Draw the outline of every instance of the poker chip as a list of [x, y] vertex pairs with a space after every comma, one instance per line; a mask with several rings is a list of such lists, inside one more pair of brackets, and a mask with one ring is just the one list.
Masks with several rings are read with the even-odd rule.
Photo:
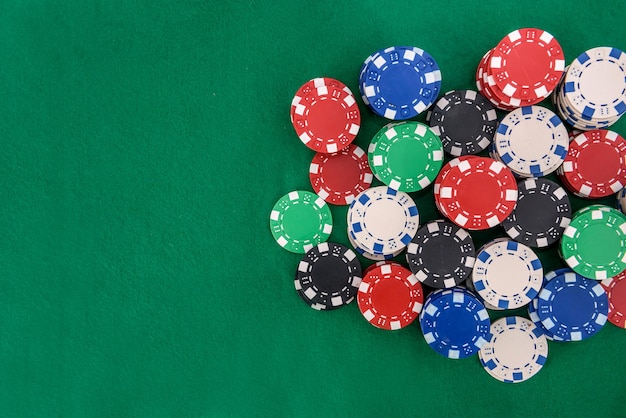
[[409, 267], [418, 280], [428, 286], [435, 288], [448, 288], [456, 286], [466, 280], [471, 273], [475, 260], [475, 248], [472, 238], [467, 231], [450, 222], [443, 220], [436, 220], [428, 223], [419, 228], [416, 234], [407, 247], [406, 258]]
[[[358, 82], [360, 96], [373, 113], [390, 121], [372, 137], [366, 152], [354, 143], [362, 122], [356, 98], [345, 84], [329, 77], [309, 80], [295, 92], [289, 117], [300, 141], [315, 152], [309, 168], [311, 191], [295, 190], [279, 198], [270, 214], [270, 229], [275, 242], [288, 251], [301, 254], [293, 279], [297, 297], [314, 310], [336, 310], [356, 300], [360, 312], [371, 325], [384, 330], [403, 329], [418, 319], [425, 342], [438, 354], [455, 360], [477, 354], [485, 371], [498, 381], [514, 383], [531, 379], [547, 362], [548, 340], [558, 342], [581, 341], [598, 333], [607, 321], [626, 329], [626, 140], [608, 128], [626, 113], [626, 54], [614, 47], [589, 48], [566, 68], [562, 48], [550, 33], [536, 28], [521, 28], [510, 33], [483, 55], [475, 71], [476, 90], [451, 90], [439, 97], [442, 73], [432, 55], [413, 46], [393, 46], [370, 54], [361, 65]], [[443, 216], [420, 227], [420, 213], [410, 193], [425, 193], [432, 183], [435, 207]], [[346, 205], [346, 233], [348, 246], [328, 241], [334, 224], [330, 205]], [[556, 244], [559, 255], [568, 267], [545, 272], [534, 248], [543, 249]], [[527, 307], [528, 319], [513, 315], [490, 323], [489, 312]], [[503, 227], [499, 235], [476, 250], [473, 241], [498, 224]], [[571, 199], [568, 194], [585, 199], [604, 199], [615, 194], [614, 207]], [[537, 105], [549, 97], [555, 111]], [[426, 124], [408, 120], [426, 112]], [[499, 122], [496, 108], [507, 112]], [[371, 261], [363, 271], [360, 257]], [[384, 186], [371, 187], [375, 176]], [[404, 252], [407, 266], [396, 260]], [[444, 153], [453, 157], [444, 165]], [[572, 214], [572, 206], [585, 205]]]
[[498, 122], [497, 115], [495, 108], [487, 99], [475, 91], [471, 90], [452, 90], [439, 99], [427, 117], [430, 126], [433, 132], [440, 137], [444, 151], [453, 156], [476, 154], [487, 148], [493, 139]]
[[419, 319], [421, 328], [425, 341], [434, 351], [445, 357], [453, 359], [465, 358], [475, 354], [490, 338], [489, 331], [490, 321], [488, 313], [481, 302], [470, 292], [460, 287], [436, 290], [427, 298]]
[[317, 78], [307, 82], [298, 89], [292, 101], [290, 113], [293, 127], [301, 141], [309, 148], [317, 152], [328, 153], [335, 153], [348, 146], [356, 137], [360, 128], [360, 112], [355, 97], [347, 86], [340, 81], [330, 78]]
[[566, 191], [556, 183], [545, 178], [531, 178], [518, 182], [518, 196], [517, 203], [513, 211], [502, 223], [503, 228], [511, 238], [528, 246], [541, 248], [554, 244], [560, 239], [571, 218], [571, 203]]
[[516, 174], [523, 177], [537, 177], [544, 176], [555, 171], [563, 162], [568, 151], [569, 141], [567, 130], [557, 115], [548, 109], [540, 106], [526, 106], [514, 110], [506, 115], [500, 123], [494, 138], [495, 150], [499, 159]]
[[377, 178], [393, 189], [406, 192], [413, 192], [421, 190], [430, 185], [439, 172], [443, 163], [443, 151], [441, 140], [427, 125], [417, 122], [403, 122], [386, 126], [377, 133], [372, 140], [368, 149], [369, 163]]
[[361, 265], [355, 253], [347, 247], [336, 243], [325, 242], [319, 244], [308, 251], [298, 265], [294, 284], [301, 297], [313, 308], [317, 310], [327, 310], [339, 308], [352, 302], [359, 288], [361, 281]]
[[371, 269], [363, 278], [358, 290], [357, 302], [361, 313], [368, 322], [378, 328], [389, 330], [395, 330], [403, 328], [412, 323], [418, 316], [422, 309], [424, 299], [421, 284], [409, 270], [396, 264], [384, 264]]
[[543, 270], [541, 262], [531, 248], [512, 240], [506, 239], [498, 239], [484, 245], [477, 255], [475, 264], [472, 273], [472, 279], [473, 285], [480, 297], [490, 304], [502, 309], [515, 309], [526, 305], [537, 296], [541, 288], [543, 280]]
[[476, 76], [476, 84], [478, 91], [492, 103], [498, 109], [509, 111], [513, 110], [517, 107], [524, 105], [530, 105], [535, 104], [535, 102], [526, 100], [523, 101], [506, 95], [498, 88], [493, 78], [490, 74], [488, 64], [491, 56], [492, 50], [489, 50], [482, 58], [477, 69]]
[[545, 328], [555, 336], [559, 337], [566, 341], [579, 341], [591, 337], [601, 330], [607, 320], [609, 306], [607, 295], [599, 282], [584, 277], [574, 272], [564, 272], [546, 282], [538, 297], [537, 314]]
[[441, 72], [436, 62], [432, 56], [420, 48], [408, 46], [394, 46], [376, 52], [367, 58], [361, 70], [359, 85], [363, 100], [377, 115], [393, 120], [405, 120], [416, 116], [430, 107], [436, 99], [441, 87]]
[[489, 61], [489, 70], [492, 75], [497, 87], [507, 96], [521, 100], [527, 100], [540, 101], [546, 98], [555, 88], [563, 73], [565, 65], [564, 54], [558, 41], [549, 33], [543, 30], [534, 28], [523, 28], [511, 32], [498, 43], [492, 51]]
[[557, 173], [564, 184], [569, 190], [580, 196], [590, 198], [597, 198], [609, 196], [618, 192], [626, 185], [626, 142], [622, 136], [611, 130], [591, 130], [583, 133], [574, 138], [563, 163]]
[[475, 230], [487, 229], [496, 226], [505, 219], [513, 210], [517, 200], [517, 183], [511, 171], [501, 163], [490, 158], [473, 156], [464, 160], [454, 160], [445, 167], [446, 173], [441, 178], [434, 191], [435, 199], [442, 214], [458, 225], [466, 229]]
[[384, 261], [389, 260], [401, 254], [403, 249], [398, 250], [394, 252], [387, 254], [374, 254], [360, 247], [355, 240], [354, 235], [348, 228], [347, 235], [350, 243], [356, 252], [365, 258], [374, 261]]
[[274, 206], [270, 214], [270, 229], [273, 237], [280, 246], [291, 252], [304, 254], [316, 245], [327, 240], [331, 233], [333, 224], [331, 211], [327, 204], [316, 194], [306, 191], [292, 191], [281, 197]]
[[546, 338], [533, 322], [528, 319], [518, 316], [510, 316], [499, 319], [492, 324], [490, 328], [491, 339], [481, 347], [478, 353], [480, 361], [483, 367], [491, 376], [500, 381], [510, 383], [516, 383], [528, 380], [537, 374], [545, 364], [548, 354], [548, 343]]
[[598, 280], [604, 280], [620, 273], [626, 269], [626, 216], [614, 208], [602, 205], [595, 205], [594, 207], [579, 211], [574, 214], [570, 223], [566, 228], [560, 242], [560, 255], [569, 267], [577, 273], [587, 278]]
[[403, 250], [414, 236], [419, 226], [419, 213], [412, 198], [407, 194], [385, 186], [378, 186], [363, 191], [350, 205], [348, 211], [348, 228], [354, 241], [359, 247], [372, 254], [390, 255]]
[[564, 56], [560, 45], [553, 36], [544, 30], [533, 28], [521, 28], [510, 33], [499, 42], [495, 47], [484, 54], [478, 65], [475, 78], [478, 91], [483, 95], [496, 107], [503, 110], [511, 111], [518, 107], [534, 105], [546, 98], [556, 89], [564, 71]]
[[609, 322], [621, 328], [626, 328], [626, 272], [622, 272], [617, 275], [601, 282], [601, 284], [607, 295], [609, 304], [608, 317]]
[[610, 47], [597, 47], [585, 51], [574, 60], [568, 68], [558, 90], [556, 101], [562, 114], [571, 120], [573, 126], [584, 129], [594, 129], [609, 126], [617, 121], [626, 111], [626, 54], [618, 49]]
[[339, 205], [349, 205], [355, 197], [371, 185], [373, 178], [368, 162], [366, 153], [358, 146], [351, 144], [342, 150], [334, 154], [316, 153], [310, 165], [309, 172], [310, 181], [313, 189], [318, 195], [328, 203]]

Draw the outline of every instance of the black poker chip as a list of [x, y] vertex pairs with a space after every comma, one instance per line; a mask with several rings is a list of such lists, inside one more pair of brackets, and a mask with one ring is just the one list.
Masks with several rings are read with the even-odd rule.
[[296, 290], [302, 299], [311, 307], [317, 310], [330, 310], [339, 308], [352, 302], [357, 293], [362, 277], [361, 265], [355, 253], [345, 246], [337, 243], [325, 242], [319, 244], [308, 251], [299, 262], [294, 283]]
[[555, 182], [545, 178], [529, 178], [518, 182], [518, 199], [514, 211], [503, 221], [502, 225], [509, 236], [513, 239], [528, 246], [539, 248], [546, 247], [558, 241], [569, 224], [572, 212], [570, 200], [565, 190]]
[[497, 127], [498, 121], [495, 107], [484, 97], [474, 90], [452, 90], [440, 98], [428, 116], [428, 121], [431, 128], [440, 138], [445, 151], [453, 156], [476, 154], [486, 149], [493, 140]]
[[435, 220], [421, 226], [407, 248], [406, 259], [412, 272], [420, 282], [433, 288], [448, 288], [456, 286], [468, 278], [471, 273], [475, 260], [475, 247], [471, 236], [466, 230], [446, 220]]

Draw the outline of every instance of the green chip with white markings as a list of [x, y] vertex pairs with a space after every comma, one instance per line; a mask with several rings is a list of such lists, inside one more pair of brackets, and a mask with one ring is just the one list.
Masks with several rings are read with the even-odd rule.
[[444, 155], [442, 143], [439, 137], [425, 124], [418, 122], [403, 122], [384, 127], [376, 134], [368, 151], [369, 162], [372, 170], [378, 178], [392, 189], [405, 192], [414, 192], [424, 189], [433, 182], [442, 167]]
[[560, 252], [563, 259], [572, 270], [585, 277], [597, 280], [603, 280], [618, 274], [626, 269], [626, 216], [616, 209], [602, 205], [595, 205], [580, 210], [573, 216], [569, 225], [565, 230], [561, 240]]
[[279, 245], [290, 252], [303, 254], [318, 244], [327, 240], [331, 234], [333, 224], [331, 210], [324, 200], [316, 194], [306, 191], [292, 191], [279, 199], [274, 206], [270, 214], [270, 227], [273, 237]]

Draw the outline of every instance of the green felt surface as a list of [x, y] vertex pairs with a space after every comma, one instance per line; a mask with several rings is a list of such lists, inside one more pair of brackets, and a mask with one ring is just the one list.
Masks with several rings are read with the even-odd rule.
[[[344, 81], [356, 92], [359, 65], [372, 51], [396, 44], [416, 45], [429, 51], [440, 63], [444, 90], [472, 87], [475, 68], [482, 54], [513, 28], [532, 26], [548, 29], [561, 42], [568, 62], [585, 49], [604, 44], [626, 49], [623, 2], [617, 1], [376, 1], [368, 0], [336, 2], [157, 0], [4, 0], [0, 4], [0, 416], [152, 416], [623, 416], [626, 332], [609, 324], [597, 336], [581, 343], [551, 344], [547, 365], [534, 379], [516, 386], [492, 380], [475, 358], [458, 361], [444, 359], [426, 346], [417, 324], [396, 332], [379, 331], [364, 320], [355, 304], [334, 312], [316, 312], [304, 305], [295, 293], [291, 279], [300, 256], [283, 251], [274, 242], [268, 228], [269, 211], [278, 197], [294, 189], [309, 190], [308, 166], [313, 154], [296, 137], [289, 121], [289, 104], [296, 89], [309, 78], [327, 75]], [[368, 113], [362, 105], [363, 125], [356, 142], [363, 147], [385, 121]], [[345, 243], [345, 207], [333, 207], [336, 226], [330, 239]], [[424, 221], [438, 216], [427, 192], [415, 195]], [[561, 265], [554, 250], [540, 252], [547, 269]], [[479, 243], [503, 231], [476, 234]], [[626, 134], [624, 120], [613, 129]]]

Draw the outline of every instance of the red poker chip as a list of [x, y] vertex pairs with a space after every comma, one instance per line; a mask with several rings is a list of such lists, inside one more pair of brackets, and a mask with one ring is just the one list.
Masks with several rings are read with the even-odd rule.
[[354, 144], [349, 144], [349, 146], [334, 154], [316, 153], [310, 165], [309, 176], [313, 190], [326, 202], [337, 205], [348, 205], [363, 191], [371, 186], [373, 175], [369, 166], [367, 153]]
[[484, 96], [488, 98], [494, 105], [502, 110], [511, 111], [521, 106], [529, 106], [539, 103], [542, 99], [534, 99], [534, 100], [514, 98], [505, 94], [497, 85], [492, 75], [489, 70], [489, 62], [492, 51], [488, 51], [481, 60], [477, 74], [477, 77], [481, 78], [482, 87], [484, 91]]
[[317, 152], [326, 153], [336, 153], [349, 145], [355, 139], [360, 127], [360, 112], [355, 97], [347, 86], [339, 81], [331, 78], [317, 78], [307, 82], [298, 89], [292, 101], [290, 116], [294, 128], [301, 141], [309, 148]]
[[358, 291], [357, 300], [360, 311], [368, 322], [378, 328], [389, 330], [400, 329], [410, 324], [418, 317], [423, 305], [424, 298], [421, 284], [409, 269], [394, 263], [377, 266], [364, 275]]
[[447, 215], [443, 210], [439, 201], [439, 191], [441, 186], [441, 182], [446, 176], [450, 172], [451, 168], [463, 161], [477, 157], [474, 155], [465, 155], [454, 158], [443, 166], [440, 171], [434, 182], [433, 193], [434, 195], [435, 205], [440, 212], [445, 216]]
[[442, 178], [438, 192], [438, 198], [442, 213], [460, 227], [472, 230], [481, 230], [490, 228], [502, 222], [513, 210], [517, 201], [518, 190], [516, 180], [512, 172], [502, 163], [487, 157], [475, 157], [460, 162], [451, 168], [447, 174]]
[[611, 130], [591, 130], [580, 134], [571, 141], [568, 152], [564, 161], [558, 172], [563, 182], [569, 190], [578, 195], [589, 198], [599, 198], [609, 196], [616, 193], [626, 185], [626, 142], [623, 137]]
[[557, 40], [549, 33], [543, 30], [534, 28], [522, 28], [512, 32], [502, 39], [492, 51], [489, 63], [489, 71], [493, 78], [497, 87], [506, 95], [521, 100], [543, 100], [552, 92], [561, 78], [565, 66], [564, 55], [561, 47]]
[[622, 328], [626, 328], [626, 271], [611, 278], [602, 281], [601, 283], [607, 294], [609, 302], [609, 309], [608, 320], [615, 325]]

